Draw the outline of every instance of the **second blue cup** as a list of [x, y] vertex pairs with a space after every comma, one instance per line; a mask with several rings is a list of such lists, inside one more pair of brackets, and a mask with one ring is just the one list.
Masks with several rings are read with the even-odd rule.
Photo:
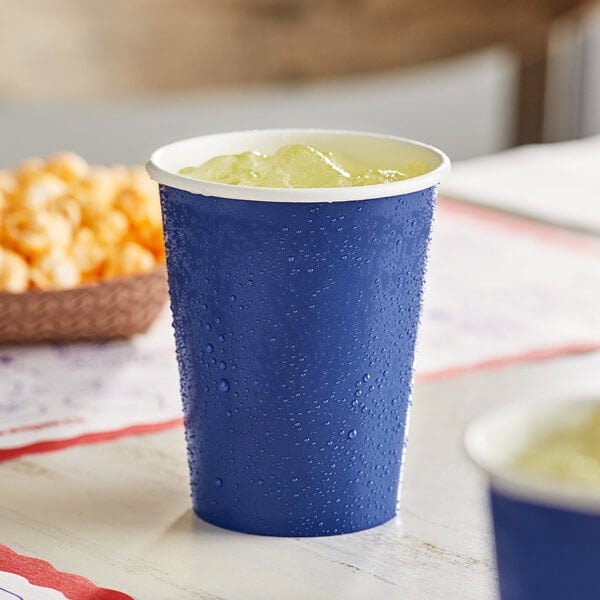
[[[563, 443], [564, 472], [562, 477], [549, 476], [547, 472], [532, 473], [515, 468], [514, 459], [525, 449], [543, 440], [568, 433], [572, 436], [600, 411], [600, 402], [596, 399], [537, 403], [522, 403], [501, 407], [481, 416], [472, 423], [466, 432], [466, 446], [471, 457], [487, 476], [494, 536], [500, 600], [597, 600], [600, 596], [600, 576], [597, 563], [600, 552], [600, 496], [597, 483], [592, 479], [583, 485], [576, 472], [569, 475], [568, 464], [572, 470], [577, 463], [569, 453], [575, 454], [578, 445]], [[578, 456], [583, 470], [590, 473], [590, 457], [583, 453]], [[548, 464], [557, 464], [556, 446], [551, 452]]]
[[[204, 520], [229, 529], [265, 535], [311, 536], [347, 533], [379, 525], [395, 515], [411, 389], [414, 349], [420, 311], [423, 280], [437, 181], [449, 169], [445, 155], [430, 147], [401, 139], [345, 132], [275, 130], [204, 136], [158, 149], [147, 168], [160, 183], [170, 292], [179, 363], [194, 510]], [[430, 173], [402, 182], [356, 188], [296, 190], [239, 187], [198, 181], [176, 174], [181, 167], [199, 163], [215, 155], [253, 150], [269, 152], [292, 142], [345, 152], [384, 167], [420, 160], [429, 167]]]

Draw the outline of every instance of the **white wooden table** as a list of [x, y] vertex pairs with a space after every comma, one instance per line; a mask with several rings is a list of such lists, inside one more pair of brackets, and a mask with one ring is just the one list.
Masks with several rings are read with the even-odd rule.
[[600, 352], [520, 365], [416, 386], [399, 515], [394, 521], [369, 531], [329, 538], [295, 539], [268, 538], [230, 532], [203, 523], [191, 513], [183, 432], [182, 428], [27, 457], [0, 464], [0, 541], [18, 552], [50, 561], [56, 568], [86, 576], [101, 586], [119, 589], [140, 600], [191, 599], [221, 600], [252, 599], [487, 600], [495, 597], [494, 573], [484, 483], [462, 450], [462, 432], [467, 421], [481, 410], [507, 402], [600, 395]]

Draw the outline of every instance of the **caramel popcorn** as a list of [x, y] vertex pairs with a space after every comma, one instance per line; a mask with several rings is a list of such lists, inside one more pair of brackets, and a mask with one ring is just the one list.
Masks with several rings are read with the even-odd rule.
[[165, 260], [158, 189], [141, 167], [128, 168], [121, 165], [110, 167], [91, 167], [79, 154], [63, 152], [45, 159], [29, 159], [11, 170], [0, 170], [0, 291], [18, 293], [30, 290], [67, 289], [108, 279], [137, 275], [151, 271]]

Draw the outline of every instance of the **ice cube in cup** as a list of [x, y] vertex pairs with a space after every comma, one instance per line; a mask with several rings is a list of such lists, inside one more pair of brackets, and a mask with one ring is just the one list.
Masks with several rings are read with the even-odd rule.
[[189, 166], [182, 168], [178, 173], [197, 179], [239, 185], [248, 185], [260, 187], [291, 188], [321, 188], [372, 185], [403, 180], [425, 174], [428, 169], [422, 162], [418, 161], [409, 163], [401, 168], [382, 168], [361, 160], [354, 160], [341, 151], [320, 150], [307, 144], [293, 144], [280, 147], [273, 155], [266, 155], [256, 151], [246, 151], [239, 154], [213, 157], [197, 167]]

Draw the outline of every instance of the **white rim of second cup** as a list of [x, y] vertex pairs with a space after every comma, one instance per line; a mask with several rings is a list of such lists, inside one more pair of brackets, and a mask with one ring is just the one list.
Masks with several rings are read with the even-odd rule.
[[[533, 425], [545, 427], [545, 431], [561, 429], [551, 425], [559, 419], [576, 421], [584, 418], [586, 412], [600, 407], [600, 399], [593, 398], [554, 402], [516, 403], [490, 410], [475, 418], [468, 426], [465, 433], [465, 445], [467, 453], [473, 462], [488, 476], [491, 487], [506, 496], [533, 504], [538, 504], [561, 509], [600, 515], [600, 491], [584, 490], [576, 485], [562, 484], [521, 473], [510, 467], [510, 459], [519, 450], [526, 446], [524, 439], [534, 440], [535, 436], [528, 435]], [[507, 447], [500, 448], [499, 439], [503, 436]]]
[[[354, 131], [318, 129], [263, 129], [213, 134], [180, 140], [157, 149], [146, 164], [146, 168], [151, 178], [164, 185], [196, 194], [212, 197], [269, 202], [337, 202], [375, 199], [403, 195], [437, 186], [450, 170], [450, 160], [443, 152], [432, 146], [413, 140], [393, 136]], [[268, 139], [278, 147], [290, 143], [310, 143], [310, 138], [317, 139], [321, 138], [345, 138], [349, 141], [388, 144], [395, 144], [405, 149], [409, 148], [421, 157], [427, 157], [433, 169], [423, 175], [396, 182], [365, 186], [330, 188], [273, 188], [241, 186], [199, 180], [179, 174], [178, 169], [199, 163], [197, 150], [208, 144], [218, 148], [238, 139], [237, 150], [225, 151], [216, 150], [211, 156], [205, 156], [202, 161], [221, 154], [229, 154], [252, 150], [262, 150], [256, 145]]]

